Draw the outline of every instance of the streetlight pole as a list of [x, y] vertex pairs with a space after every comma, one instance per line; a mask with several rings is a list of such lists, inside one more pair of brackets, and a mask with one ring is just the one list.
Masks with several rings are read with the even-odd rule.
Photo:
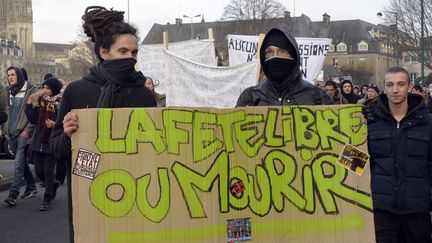
[[425, 20], [424, 11], [424, 0], [421, 0], [421, 33], [420, 44], [421, 52], [420, 56], [421, 66], [421, 76], [423, 80], [424, 78], [424, 54], [425, 50], [424, 35], [424, 18]]
[[[387, 11], [389, 13], [394, 14], [395, 18], [396, 34], [396, 56], [397, 66], [399, 66], [399, 39], [398, 22], [398, 14], [397, 12]], [[381, 18], [383, 16], [382, 12], [378, 12], [377, 15], [377, 16]]]
[[127, 2], [128, 19], [128, 23], [130, 23], [130, 13], [129, 8], [130, 10], [129, 5], [129, 0]]
[[193, 18], [200, 17], [201, 17], [201, 14], [200, 14], [193, 16], [183, 15], [183, 18], [190, 18], [191, 20], [191, 39], [195, 39], [192, 37], [194, 36], [193, 31]]

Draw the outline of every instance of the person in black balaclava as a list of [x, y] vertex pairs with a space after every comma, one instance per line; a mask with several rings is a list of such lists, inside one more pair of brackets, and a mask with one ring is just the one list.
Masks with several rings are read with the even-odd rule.
[[300, 56], [295, 38], [285, 31], [277, 28], [273, 28], [267, 34], [263, 41], [260, 51], [260, 62], [266, 78], [257, 85], [248, 88], [242, 92], [237, 102], [237, 107], [246, 106], [262, 106], [285, 105], [310, 105], [333, 104], [332, 100], [324, 90], [303, 79], [303, 75], [300, 66]]

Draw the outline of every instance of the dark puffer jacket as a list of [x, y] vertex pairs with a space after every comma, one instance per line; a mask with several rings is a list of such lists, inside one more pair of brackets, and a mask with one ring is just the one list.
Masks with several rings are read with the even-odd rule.
[[409, 95], [408, 100], [408, 112], [404, 118], [398, 124], [389, 111], [388, 100], [386, 94], [381, 94], [378, 99], [377, 112], [378, 117], [377, 121], [368, 125], [368, 140], [369, 152], [371, 156], [371, 183], [373, 199], [373, 205], [375, 210], [382, 210], [397, 215], [401, 215], [430, 212], [431, 208], [432, 149], [432, 115], [428, 113], [423, 101], [422, 97], [415, 95]]
[[294, 48], [296, 52], [291, 56], [296, 60], [297, 64], [293, 72], [284, 82], [286, 88], [282, 92], [278, 92], [271, 84], [271, 80], [265, 79], [256, 86], [249, 87], [242, 92], [238, 99], [236, 107], [247, 106], [262, 106], [285, 105], [311, 105], [332, 104], [333, 102], [326, 92], [322, 89], [302, 79], [302, 73], [300, 67], [300, 56], [297, 43], [294, 37], [282, 29], [274, 28], [268, 32], [264, 39], [260, 49], [260, 62], [266, 77], [269, 77], [268, 72], [270, 71], [265, 68], [265, 44], [269, 36], [274, 32], [279, 31], [283, 33]]

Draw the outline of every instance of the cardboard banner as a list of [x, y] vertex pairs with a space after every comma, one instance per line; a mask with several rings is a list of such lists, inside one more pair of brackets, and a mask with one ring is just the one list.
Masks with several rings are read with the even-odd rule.
[[[108, 242], [112, 243], [137, 242], [235, 242], [239, 241], [266, 242], [374, 242], [374, 236], [369, 163], [363, 163], [366, 158], [358, 151], [366, 151], [367, 127], [361, 113], [361, 105], [344, 106], [252, 107], [233, 109], [174, 108], [94, 109], [76, 110], [81, 125], [78, 131], [72, 138], [72, 189], [74, 229], [76, 242]], [[360, 160], [354, 164], [354, 156]]]
[[202, 65], [182, 58], [170, 52], [166, 52], [165, 57], [167, 61], [167, 75], [168, 79], [157, 88], [161, 92], [166, 93], [167, 106], [207, 107], [223, 108], [226, 107], [230, 108], [235, 107], [238, 98], [241, 92], [248, 87], [254, 85], [257, 79], [256, 77], [259, 64], [257, 61], [234, 67], [221, 67]]
[[[217, 65], [217, 61], [214, 44], [214, 40], [189, 40], [187, 41], [177, 42], [169, 44], [169, 50], [179, 56], [191, 61], [206, 65], [215, 66]], [[139, 70], [142, 71], [145, 76], [152, 77], [156, 82], [163, 83], [165, 82], [165, 70], [164, 49], [162, 44], [155, 44], [153, 45], [141, 45], [139, 48], [138, 57], [138, 61]]]
[[[325, 57], [331, 43], [331, 39], [325, 38], [310, 38], [296, 37], [301, 58], [301, 68], [304, 75], [304, 79], [312, 83], [318, 76], [321, 72]], [[256, 53], [258, 51], [258, 36], [234, 35], [228, 35], [228, 49], [230, 66], [234, 66], [252, 61], [256, 57]]]

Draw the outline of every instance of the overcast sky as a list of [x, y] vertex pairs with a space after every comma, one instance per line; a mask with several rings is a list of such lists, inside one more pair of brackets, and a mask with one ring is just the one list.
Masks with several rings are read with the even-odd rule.
[[[128, 0], [58, 0], [54, 1], [50, 0], [33, 0], [34, 42], [69, 43], [76, 41], [77, 32], [81, 24], [81, 17], [86, 7], [93, 5], [99, 5], [124, 11], [126, 12], [125, 19], [127, 19]], [[222, 14], [224, 6], [228, 4], [231, 0], [154, 0], [150, 1], [146, 0], [129, 0], [130, 22], [139, 28], [141, 40], [144, 38], [154, 23], [165, 24], [168, 22], [175, 23], [175, 19], [185, 15], [191, 15], [204, 14], [205, 20], [208, 22], [219, 20]], [[313, 21], [322, 20], [322, 14], [326, 12], [331, 16], [331, 20], [360, 19], [376, 24], [382, 22], [376, 15], [377, 12], [382, 10], [388, 4], [390, 0], [364, 0], [360, 1], [346, 0], [296, 0], [294, 9], [294, 0], [285, 0], [281, 1], [290, 12], [292, 16], [298, 16], [302, 14], [309, 16]], [[184, 23], [190, 23], [190, 19], [184, 19]], [[200, 18], [195, 18], [194, 22], [200, 21]]]

